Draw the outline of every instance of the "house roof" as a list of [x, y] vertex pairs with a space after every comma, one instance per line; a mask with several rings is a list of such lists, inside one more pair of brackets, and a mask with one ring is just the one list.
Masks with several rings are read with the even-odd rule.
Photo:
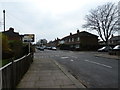
[[74, 34], [72, 34], [61, 39], [62, 40], [66, 38], [72, 37], [71, 38], [73, 37], [82, 36], [91, 36], [98, 37], [98, 36], [90, 33], [86, 31], [80, 31], [82, 32], [78, 32]]
[[[98, 37], [98, 36], [90, 33], [86, 31], [83, 31], [78, 33], [79, 35], [80, 36], [93, 36]], [[73, 35], [77, 35], [77, 33], [75, 34]]]
[[18, 32], [14, 32], [14, 28], [8, 28], [10, 29], [1, 33], [3, 33], [11, 37], [18, 37], [19, 35], [19, 33]]

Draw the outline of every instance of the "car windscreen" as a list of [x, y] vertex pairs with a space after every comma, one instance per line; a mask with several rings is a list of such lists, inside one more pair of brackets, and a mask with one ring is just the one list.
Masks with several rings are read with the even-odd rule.
[[113, 48], [114, 49], [120, 49], [120, 45], [118, 45]]

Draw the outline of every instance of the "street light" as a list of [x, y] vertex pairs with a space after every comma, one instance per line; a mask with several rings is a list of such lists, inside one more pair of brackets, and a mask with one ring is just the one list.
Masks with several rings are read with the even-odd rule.
[[3, 10], [3, 14], [4, 20], [4, 32], [5, 30], [5, 10]]

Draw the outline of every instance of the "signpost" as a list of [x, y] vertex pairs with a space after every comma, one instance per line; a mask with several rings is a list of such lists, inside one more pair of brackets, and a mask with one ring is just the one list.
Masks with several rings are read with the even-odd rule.
[[24, 42], [34, 42], [34, 34], [24, 34], [23, 41]]
[[28, 42], [29, 44], [29, 54], [30, 52], [30, 43], [33, 42], [34, 42], [34, 34], [24, 34], [23, 41], [24, 42]]

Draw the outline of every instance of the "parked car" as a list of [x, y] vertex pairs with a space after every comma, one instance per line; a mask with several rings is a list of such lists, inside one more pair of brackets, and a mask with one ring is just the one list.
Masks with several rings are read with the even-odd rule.
[[52, 47], [47, 47], [44, 49], [46, 49], [50, 50], [51, 48]]
[[116, 45], [113, 49], [109, 51], [109, 54], [112, 55], [120, 55], [120, 45]]
[[120, 51], [120, 45], [116, 45], [113, 49], [113, 50], [118, 51]]
[[108, 52], [108, 51], [113, 49], [109, 46], [105, 46], [103, 47], [99, 49], [98, 48], [98, 52]]
[[51, 47], [51, 50], [56, 50], [58, 48], [54, 47]]
[[44, 47], [37, 47], [38, 50], [44, 51]]

